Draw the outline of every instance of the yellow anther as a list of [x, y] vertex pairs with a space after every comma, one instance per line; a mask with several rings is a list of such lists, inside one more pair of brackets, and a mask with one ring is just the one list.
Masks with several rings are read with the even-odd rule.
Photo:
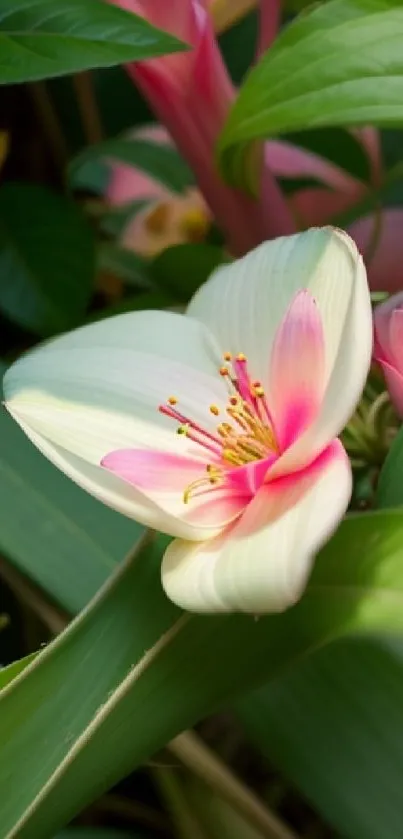
[[179, 228], [189, 242], [200, 242], [204, 240], [209, 230], [211, 222], [203, 208], [194, 207], [187, 210], [182, 217]]
[[176, 405], [178, 400], [177, 399], [176, 397], [172, 396], [170, 396], [167, 401], [168, 401], [168, 405], [169, 404], [172, 406]]
[[222, 366], [221, 368], [220, 366], [219, 372], [221, 376], [228, 376], [229, 374], [229, 370], [226, 366]]
[[246, 357], [243, 353], [239, 353], [236, 358], [237, 358], [237, 360], [241, 362], [244, 362], [248, 359]]
[[218, 407], [216, 405], [212, 404], [209, 409], [210, 411], [213, 415], [218, 416], [220, 412]]
[[188, 432], [188, 426], [184, 425], [178, 427], [177, 432], [178, 435], [184, 435], [186, 436]]
[[229, 352], [225, 352], [223, 356], [224, 360], [227, 361], [231, 361], [232, 359], [232, 354]]
[[265, 396], [263, 387], [260, 385], [256, 386], [254, 386], [253, 392], [257, 397], [261, 397]]

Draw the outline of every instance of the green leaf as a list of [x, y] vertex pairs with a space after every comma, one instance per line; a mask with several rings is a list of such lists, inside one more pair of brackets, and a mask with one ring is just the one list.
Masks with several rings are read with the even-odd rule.
[[28, 440], [13, 420], [2, 408], [0, 414], [0, 508], [2, 512], [0, 526], [0, 551], [16, 567], [39, 585], [64, 608], [73, 613], [81, 609], [95, 593], [127, 552], [141, 531], [140, 526], [105, 507], [83, 491], [46, 460]]
[[244, 146], [254, 140], [284, 133], [331, 126], [376, 124], [380, 126], [401, 125], [403, 121], [403, 53], [401, 46], [403, 31], [403, 7], [398, 0], [333, 0], [328, 3], [313, 7], [284, 29], [272, 47], [250, 73], [232, 110], [219, 143], [222, 168], [227, 178], [234, 183], [242, 181], [239, 159]]
[[125, 297], [117, 302], [98, 311], [93, 312], [86, 322], [91, 322], [127, 312], [134, 311], [139, 311], [149, 309], [165, 309], [172, 308], [178, 302], [173, 300], [171, 296], [157, 290], [153, 291], [143, 292]]
[[118, 830], [103, 828], [85, 828], [73, 827], [58, 833], [55, 839], [145, 839], [144, 834], [142, 836], [137, 832], [118, 831]]
[[221, 248], [211, 245], [199, 243], [195, 244], [182, 244], [169, 247], [156, 257], [150, 265], [150, 273], [157, 285], [172, 292], [178, 301], [188, 302], [190, 298], [220, 264], [224, 264], [228, 259]]
[[68, 175], [71, 186], [81, 185], [82, 169], [97, 160], [105, 159], [130, 166], [145, 173], [174, 192], [182, 192], [188, 187], [194, 184], [194, 177], [190, 169], [174, 147], [149, 140], [137, 138], [116, 138], [85, 149], [70, 163]]
[[0, 691], [14, 679], [24, 670], [26, 666], [34, 660], [37, 654], [36, 651], [4, 667], [0, 667]]
[[403, 469], [403, 426], [399, 431], [390, 449], [383, 466], [379, 477], [376, 494], [376, 506], [380, 508], [387, 508], [396, 507], [403, 504], [403, 483], [402, 479]]
[[77, 207], [73, 203], [42, 187], [26, 184], [9, 183], [0, 189], [0, 308], [9, 318], [25, 328], [42, 335], [47, 335], [76, 326], [84, 314], [92, 291], [95, 256], [93, 235], [86, 221]]
[[2, 60], [0, 72], [0, 84], [11, 84], [48, 78], [93, 68], [106, 67], [178, 51], [185, 48], [176, 38], [151, 26], [146, 20], [100, 0], [9, 0], [0, 0], [0, 37]]
[[148, 266], [145, 260], [140, 256], [134, 252], [118, 245], [111, 243], [102, 243], [98, 250], [98, 270], [110, 272], [122, 280], [131, 287], [141, 289], [151, 289], [153, 284], [151, 280]]
[[238, 703], [237, 709], [249, 735], [269, 761], [304, 794], [338, 834], [349, 839], [381, 839], [400, 836], [403, 817], [403, 801], [401, 793], [401, 780], [403, 773], [403, 647], [401, 641], [392, 643], [359, 640], [339, 642], [298, 663], [293, 669], [265, 687]]
[[285, 613], [255, 620], [252, 616], [198, 616], [182, 613], [165, 599], [160, 584], [160, 560], [166, 541], [158, 540], [124, 565], [92, 603], [60, 637], [39, 654], [32, 667], [0, 694], [0, 799], [3, 803], [2, 828], [7, 838], [31, 839], [52, 834], [83, 806], [154, 753], [173, 736], [236, 695], [268, 679], [330, 640], [348, 634], [403, 631], [403, 519], [400, 512], [381, 512], [349, 517], [320, 555], [303, 599]]

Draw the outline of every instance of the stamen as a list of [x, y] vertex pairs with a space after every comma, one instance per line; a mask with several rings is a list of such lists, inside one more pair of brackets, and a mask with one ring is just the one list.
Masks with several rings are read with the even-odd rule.
[[[226, 364], [221, 366], [218, 371], [226, 383], [228, 391], [228, 400], [225, 410], [234, 423], [224, 422], [218, 423], [213, 433], [185, 415], [175, 407], [178, 401], [176, 396], [170, 396], [165, 405], [158, 406], [160, 411], [178, 423], [177, 433], [197, 445], [211, 452], [214, 456], [215, 463], [209, 463], [206, 467], [206, 475], [192, 482], [184, 491], [183, 499], [186, 504], [194, 493], [212, 490], [225, 479], [225, 472], [263, 459], [278, 451], [274, 425], [264, 389], [260, 381], [252, 379], [248, 372], [247, 357], [242, 353], [238, 353], [234, 358], [230, 352], [225, 352], [223, 357]], [[214, 417], [218, 417], [222, 410], [213, 402], [207, 409]]]

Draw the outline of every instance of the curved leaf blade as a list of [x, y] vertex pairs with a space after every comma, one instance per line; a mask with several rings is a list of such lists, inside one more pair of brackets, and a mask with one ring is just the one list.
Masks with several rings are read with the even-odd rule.
[[222, 168], [229, 180], [240, 179], [238, 150], [251, 141], [283, 133], [322, 127], [372, 124], [381, 126], [400, 125], [403, 121], [403, 54], [401, 47], [403, 32], [403, 6], [396, 0], [332, 0], [303, 14], [283, 31], [275, 43], [249, 75], [232, 110], [219, 143]]
[[[353, 516], [345, 521], [333, 540], [321, 552], [306, 593], [298, 605], [283, 614], [268, 616], [257, 621], [249, 616], [208, 617], [184, 615], [163, 597], [159, 575], [160, 558], [165, 542], [156, 542], [121, 570], [88, 609], [0, 695], [0, 799], [6, 803], [2, 815], [5, 838], [30, 839], [50, 835], [91, 799], [149, 757], [176, 734], [232, 697], [274, 676], [312, 650], [337, 637], [350, 634], [403, 631], [403, 520], [399, 511]], [[44, 745], [39, 755], [35, 745], [42, 733]]]
[[185, 49], [184, 45], [168, 33], [159, 31], [142, 18], [100, 0], [0, 0], [0, 41], [2, 60], [0, 68], [0, 84], [11, 84], [48, 78], [93, 68], [110, 67], [121, 63], [139, 60]]

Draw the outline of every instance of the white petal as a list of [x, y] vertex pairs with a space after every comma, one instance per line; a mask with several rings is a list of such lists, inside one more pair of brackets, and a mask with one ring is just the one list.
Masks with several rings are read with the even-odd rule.
[[302, 289], [308, 289], [317, 302], [325, 334], [327, 371], [330, 376], [336, 359], [354, 289], [359, 285], [363, 296], [369, 300], [365, 271], [361, 258], [352, 240], [342, 231], [328, 227], [312, 229], [302, 233], [264, 243], [243, 258], [216, 271], [205, 285], [198, 291], [189, 305], [188, 314], [204, 322], [216, 336], [222, 347], [233, 353], [244, 352], [249, 358], [251, 375], [266, 382], [272, 343], [276, 330], [296, 293]]
[[311, 568], [314, 555], [331, 534], [347, 507], [351, 491], [351, 471], [348, 459], [340, 443], [335, 441], [317, 462], [300, 476], [289, 476], [273, 493], [273, 486], [267, 485], [261, 489], [240, 520], [214, 540], [198, 544], [175, 540], [169, 547], [163, 560], [162, 573], [163, 586], [169, 598], [183, 608], [195, 612], [222, 612], [241, 611], [256, 614], [281, 611], [293, 604], [301, 595]]
[[[138, 492], [99, 467], [101, 459], [112, 450], [142, 446], [185, 454], [189, 451], [204, 463], [204, 452], [184, 437], [176, 435], [176, 422], [158, 413], [158, 406], [173, 393], [178, 397], [180, 409], [205, 426], [210, 426], [215, 422], [208, 408], [212, 401], [221, 405], [226, 399], [225, 385], [215, 371], [220, 360], [211, 337], [203, 326], [183, 316], [160, 312], [141, 312], [121, 316], [80, 329], [47, 344], [24, 357], [10, 368], [5, 377], [4, 390], [7, 408], [31, 439], [54, 462], [82, 486], [109, 505], [145, 523], [150, 509], [153, 517], [156, 509]], [[185, 531], [189, 538], [202, 538], [201, 531], [193, 529], [187, 524], [167, 528], [155, 516], [153, 524], [174, 534]]]

